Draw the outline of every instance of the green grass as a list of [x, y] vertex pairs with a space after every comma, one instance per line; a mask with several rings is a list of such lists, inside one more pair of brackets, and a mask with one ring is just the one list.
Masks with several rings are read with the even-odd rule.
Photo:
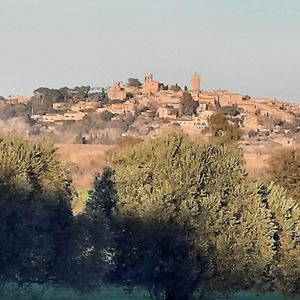
[[[126, 293], [122, 288], [112, 287], [103, 288], [100, 292], [90, 294], [86, 295], [82, 295], [78, 294], [71, 290], [65, 289], [60, 289], [48, 288], [43, 291], [43, 286], [35, 285], [30, 288], [24, 289], [18, 289], [12, 286], [5, 288], [0, 295], [0, 300], [97, 300], [101, 299], [106, 300], [151, 300], [147, 292], [140, 290], [135, 291], [131, 294]], [[253, 293], [240, 292], [231, 297], [225, 299], [232, 300], [295, 300], [300, 299], [299, 297], [292, 298], [286, 297], [286, 298], [278, 294], [272, 293], [266, 295], [262, 295], [258, 296]]]
[[45, 289], [41, 286], [36, 285], [29, 288], [23, 289], [18, 289], [12, 286], [4, 288], [0, 296], [0, 300], [97, 300], [101, 299], [110, 300], [150, 300], [147, 293], [143, 291], [136, 291], [131, 294], [126, 293], [123, 289], [114, 287], [112, 288], [104, 288], [100, 291], [95, 293], [81, 295], [71, 290], [67, 289], [59, 289], [51, 288]]
[[72, 206], [74, 213], [77, 214], [83, 210], [85, 206], [87, 200], [89, 196], [89, 189], [77, 189], [76, 192], [77, 192], [77, 196], [74, 200]]

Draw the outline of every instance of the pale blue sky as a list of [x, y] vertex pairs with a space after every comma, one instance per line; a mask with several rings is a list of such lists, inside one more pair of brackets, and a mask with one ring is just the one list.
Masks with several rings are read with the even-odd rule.
[[116, 80], [127, 80], [128, 76], [142, 79], [144, 72], [152, 72], [157, 80], [167, 83], [189, 84], [192, 72], [198, 71], [202, 78], [202, 88], [207, 89], [221, 88], [256, 96], [269, 96], [293, 102], [300, 102], [300, 0], [134, 0], [0, 0], [0, 95], [19, 94], [31, 94], [34, 89], [40, 86], [56, 87], [81, 85], [108, 86]]

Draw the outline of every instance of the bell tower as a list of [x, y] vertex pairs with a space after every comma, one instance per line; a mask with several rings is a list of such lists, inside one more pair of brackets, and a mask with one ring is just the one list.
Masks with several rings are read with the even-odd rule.
[[193, 92], [200, 93], [200, 76], [197, 72], [192, 76], [191, 85], [191, 91]]

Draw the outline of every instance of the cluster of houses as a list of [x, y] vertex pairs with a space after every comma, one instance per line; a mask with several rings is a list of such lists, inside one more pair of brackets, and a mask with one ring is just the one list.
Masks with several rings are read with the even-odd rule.
[[[152, 74], [146, 74], [144, 78], [143, 84], [134, 85], [117, 82], [107, 90], [107, 97], [109, 100], [106, 105], [98, 101], [88, 101], [83, 99], [75, 103], [61, 102], [53, 103], [53, 109], [54, 113], [47, 113], [43, 115], [32, 114], [32, 118], [42, 123], [51, 125], [60, 124], [66, 121], [78, 121], [83, 119], [91, 113], [98, 114], [108, 111], [117, 116], [121, 116], [127, 113], [131, 113], [139, 118], [147, 119], [155, 113], [155, 118], [166, 120], [169, 125], [175, 124], [181, 127], [188, 132], [200, 132], [208, 126], [208, 121], [209, 117], [217, 112], [220, 107], [234, 107], [239, 112], [238, 116], [227, 115], [229, 120], [238, 119], [238, 124], [247, 131], [260, 131], [265, 129], [266, 120], [279, 120], [282, 122], [293, 123], [300, 112], [300, 105], [294, 104], [283, 103], [272, 98], [252, 98], [248, 96], [221, 90], [206, 91], [201, 89], [201, 82], [199, 74], [195, 73], [191, 79], [191, 85], [189, 89], [187, 87], [183, 90], [177, 86], [165, 86], [164, 84], [154, 80]], [[198, 103], [197, 111], [191, 116], [184, 116], [182, 113], [182, 100], [185, 93], [189, 93], [194, 101]], [[27, 104], [29, 100], [25, 97], [11, 97], [6, 100], [10, 103], [20, 103]]]

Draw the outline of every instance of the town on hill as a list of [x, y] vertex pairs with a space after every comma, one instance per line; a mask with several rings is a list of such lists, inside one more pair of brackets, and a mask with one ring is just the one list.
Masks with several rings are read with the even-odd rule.
[[190, 86], [181, 87], [176, 84], [168, 85], [155, 80], [152, 74], [146, 74], [142, 82], [135, 78], [129, 78], [127, 83], [117, 81], [109, 88], [91, 88], [87, 86], [77, 87], [72, 89], [65, 87], [57, 89], [42, 87], [35, 90], [33, 97], [17, 96], [1, 97], [0, 106], [1, 134], [12, 131], [30, 138], [45, 136], [55, 143], [105, 144], [114, 144], [120, 137], [129, 136], [140, 138], [158, 136], [163, 132], [172, 128], [180, 129], [190, 135], [208, 135], [209, 119], [216, 114], [221, 114], [227, 119], [228, 123], [239, 127], [243, 134], [240, 143], [245, 146], [256, 144], [279, 146], [296, 146], [300, 141], [300, 104], [284, 103], [273, 98], [258, 98], [222, 90], [202, 90], [200, 74], [196, 73], [191, 78]]

